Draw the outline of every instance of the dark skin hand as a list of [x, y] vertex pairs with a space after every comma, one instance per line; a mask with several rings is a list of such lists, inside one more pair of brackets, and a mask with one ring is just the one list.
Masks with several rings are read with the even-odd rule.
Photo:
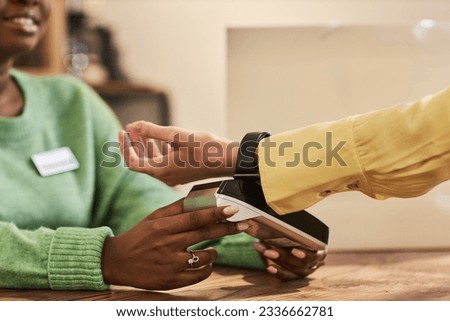
[[[229, 140], [217, 137], [208, 133], [198, 133], [188, 130], [172, 126], [162, 126], [142, 121], [138, 121], [127, 126], [127, 133], [123, 132], [119, 133], [119, 142], [126, 162], [131, 170], [153, 176], [171, 185], [175, 185], [206, 178], [233, 175], [236, 161], [237, 148], [232, 148], [234, 143]], [[253, 246], [267, 263], [267, 272], [283, 280], [290, 280], [304, 277], [310, 274], [323, 264], [326, 256], [326, 251], [313, 251], [302, 248], [285, 248], [272, 246], [258, 242]], [[214, 158], [222, 167], [207, 166], [210, 160], [203, 153], [207, 144], [215, 141], [216, 146], [220, 146], [223, 153], [222, 158]], [[260, 226], [255, 221], [250, 221], [250, 227], [246, 232], [254, 237], [262, 239], [280, 236], [271, 235], [272, 231]], [[189, 166], [190, 162], [186, 162], [187, 166], [178, 166], [175, 159], [186, 160], [191, 156], [199, 160], [198, 166]], [[189, 144], [190, 138], [195, 140]]]
[[302, 248], [284, 248], [271, 246], [270, 244], [262, 242], [258, 242], [254, 244], [254, 249], [265, 258], [268, 266], [267, 271], [282, 280], [292, 280], [305, 277], [312, 273], [318, 268], [323, 265], [326, 255], [326, 251], [314, 251]]
[[[294, 247], [285, 247], [275, 246], [265, 242], [256, 242], [253, 246], [254, 248], [265, 260], [267, 264], [267, 272], [274, 275], [281, 280], [291, 280], [305, 277], [312, 273], [318, 268], [324, 264], [327, 252], [324, 250], [314, 251], [306, 248]], [[280, 237], [281, 236], [272, 230], [265, 227], [252, 220], [247, 222], [251, 225], [245, 232], [260, 239], [267, 239]]]
[[183, 213], [183, 199], [152, 213], [129, 231], [114, 237], [107, 238], [104, 245], [102, 260], [102, 268], [105, 282], [109, 284], [131, 286], [151, 290], [166, 290], [190, 285], [206, 279], [212, 273], [212, 265], [217, 256], [217, 252], [211, 248], [193, 252], [199, 257], [198, 262], [194, 263], [192, 269], [188, 263], [188, 259], [192, 258], [192, 254], [187, 251], [187, 247], [202, 241], [239, 233], [247, 229], [250, 225], [242, 222], [238, 223], [222, 222], [239, 211], [234, 207], [217, 207]]

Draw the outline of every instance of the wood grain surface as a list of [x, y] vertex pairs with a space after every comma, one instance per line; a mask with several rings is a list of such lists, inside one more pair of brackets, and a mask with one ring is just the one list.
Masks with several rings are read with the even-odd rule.
[[208, 301], [212, 300], [233, 301], [249, 300], [254, 301], [289, 301], [293, 300], [324, 301], [350, 300], [355, 301], [399, 301], [403, 300], [426, 301], [450, 300], [450, 251], [414, 251], [329, 253], [325, 265], [305, 279], [286, 282], [282, 282], [263, 271], [246, 270], [227, 267], [216, 267], [210, 278], [195, 285], [164, 292], [142, 290], [124, 287], [112, 287], [107, 291], [63, 291], [41, 290], [18, 290], [0, 289], [0, 300], [43, 300], [47, 301], [92, 300], [175, 301], [190, 300]]

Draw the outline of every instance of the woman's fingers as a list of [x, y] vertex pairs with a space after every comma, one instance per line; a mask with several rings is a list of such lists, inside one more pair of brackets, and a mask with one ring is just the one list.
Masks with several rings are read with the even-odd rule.
[[[157, 210], [148, 216], [147, 216], [146, 220], [153, 220], [165, 217], [169, 217], [184, 214], [184, 220], [188, 220], [192, 224], [198, 221], [198, 214], [200, 214], [202, 219], [207, 219], [206, 224], [218, 221], [219, 220], [223, 220], [232, 216], [239, 211], [239, 208], [234, 206], [220, 207], [212, 207], [196, 211], [186, 212], [184, 209], [184, 198], [170, 204]], [[199, 227], [198, 225], [192, 225], [192, 227]], [[180, 226], [180, 223], [176, 224]]]
[[211, 248], [201, 250], [189, 251], [185, 253], [180, 254], [181, 259], [180, 263], [180, 271], [177, 276], [177, 280], [175, 282], [176, 287], [180, 287], [189, 285], [200, 282], [208, 277], [212, 272], [212, 267], [217, 257], [217, 253], [215, 249]]
[[178, 201], [156, 211], [145, 219], [151, 222], [154, 229], [174, 236], [176, 242], [184, 243], [187, 241], [191, 244], [195, 244], [201, 241], [219, 238], [223, 236], [235, 234], [244, 231], [249, 228], [249, 224], [245, 222], [228, 222], [227, 219], [231, 217], [239, 211], [239, 208], [234, 206], [220, 207], [213, 207], [184, 213], [183, 204], [183, 199]]
[[184, 198], [182, 198], [177, 201], [170, 204], [166, 206], [162, 207], [155, 211], [151, 214], [146, 217], [145, 220], [150, 221], [156, 220], [160, 218], [169, 217], [181, 214], [184, 210], [183, 211], [184, 203]]
[[180, 270], [190, 269], [197, 269], [206, 265], [210, 265], [214, 263], [217, 257], [217, 251], [213, 248], [207, 248], [207, 249], [191, 251], [187, 251], [184, 253], [182, 255]]
[[125, 161], [128, 166], [138, 160], [138, 156], [136, 150], [132, 147], [130, 138], [129, 138], [128, 134], [123, 131], [119, 131], [119, 143], [122, 154]]
[[194, 244], [203, 241], [207, 240], [216, 239], [222, 237], [239, 233], [245, 231], [249, 227], [248, 223], [242, 222], [233, 223], [231, 222], [225, 222], [221, 223], [216, 223], [194, 230], [184, 232], [177, 235], [180, 240], [184, 239], [188, 239]]
[[172, 262], [172, 266], [174, 270], [180, 272], [189, 269], [197, 269], [202, 267], [206, 265], [211, 265], [216, 261], [217, 257], [217, 252], [214, 248], [210, 247], [205, 249], [189, 251], [190, 250], [183, 250], [173, 253], [170, 259]]
[[237, 208], [229, 206], [224, 208], [213, 208], [190, 212], [177, 215], [177, 222], [173, 221], [169, 229], [173, 236], [175, 241], [181, 243], [189, 240], [190, 244], [195, 244], [202, 241], [220, 238], [224, 236], [236, 234], [244, 231], [249, 228], [249, 224], [246, 222], [229, 222], [225, 220], [237, 212]]
[[294, 280], [299, 278], [305, 275], [295, 273], [276, 264], [273, 263], [268, 266], [266, 270], [271, 274], [275, 275], [278, 278], [282, 280]]
[[127, 125], [126, 128], [127, 132], [129, 132], [139, 136], [144, 139], [154, 139], [163, 142], [167, 142], [171, 144], [177, 145], [182, 142], [186, 143], [189, 141], [189, 137], [192, 133], [191, 131], [173, 126], [160, 126], [150, 122], [142, 121], [138, 121]]
[[[177, 215], [163, 215], [166, 217], [158, 220], [158, 228], [165, 230], [172, 234], [195, 230], [218, 222], [223, 221], [237, 213], [240, 210], [234, 206], [228, 206], [226, 207], [213, 207], [185, 213], [182, 212]], [[180, 204], [176, 204], [174, 208], [167, 209], [172, 213], [179, 210]]]
[[139, 168], [148, 167], [144, 165], [159, 165], [158, 159], [165, 155], [167, 155], [171, 149], [167, 143], [152, 139], [143, 139], [135, 134], [123, 131], [119, 131], [119, 138], [120, 148], [126, 162], [129, 167], [134, 170], [139, 170]]
[[319, 267], [323, 265], [326, 255], [326, 250], [317, 251], [313, 251], [297, 248], [279, 248], [270, 246], [260, 242], [254, 244], [255, 250], [263, 256], [269, 263], [267, 270], [269, 273], [274, 274], [281, 279], [291, 279], [296, 275], [297, 277], [309, 275]]
[[212, 265], [205, 265], [197, 269], [189, 269], [178, 273], [175, 279], [171, 279], [170, 282], [164, 282], [160, 289], [163, 290], [167, 290], [186, 286], [198, 283], [206, 279], [211, 275], [212, 271]]

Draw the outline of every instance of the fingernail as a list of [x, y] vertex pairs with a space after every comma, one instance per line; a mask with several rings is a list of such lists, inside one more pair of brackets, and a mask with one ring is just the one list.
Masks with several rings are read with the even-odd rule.
[[280, 256], [278, 252], [274, 250], [265, 250], [267, 251], [263, 251], [265, 252], [263, 253], [266, 258], [273, 259], [278, 259]]
[[223, 209], [223, 214], [227, 216], [231, 216], [235, 214], [239, 211], [239, 208], [236, 206], [228, 206]]
[[257, 252], [262, 253], [266, 250], [267, 250], [267, 247], [261, 243], [259, 242], [257, 242], [253, 244], [253, 246]]
[[126, 147], [130, 147], [131, 145], [131, 140], [129, 135], [128, 132], [123, 132], [124, 143]]
[[293, 250], [292, 248], [291, 254], [298, 258], [303, 259], [306, 257], [306, 253], [301, 250], [294, 248]]
[[247, 223], [246, 223], [241, 222], [237, 223], [237, 229], [240, 231], [244, 231], [246, 230], [251, 226]]
[[268, 273], [272, 274], [276, 274], [278, 273], [278, 269], [273, 266], [268, 266], [266, 270], [267, 270]]

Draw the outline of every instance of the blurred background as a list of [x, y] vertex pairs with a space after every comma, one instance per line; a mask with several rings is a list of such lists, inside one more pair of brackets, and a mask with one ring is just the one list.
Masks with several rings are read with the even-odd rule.
[[[123, 123], [139, 119], [209, 131], [238, 140], [247, 132], [253, 130], [267, 130], [274, 133], [322, 121], [333, 120], [353, 114], [366, 112], [417, 99], [450, 86], [450, 0], [160, 0], [54, 0], [52, 27], [37, 56], [23, 57], [18, 66], [35, 73], [69, 73], [91, 84], [114, 109]], [[330, 249], [341, 250], [351, 249], [422, 248], [450, 247], [450, 183], [439, 186], [425, 196], [407, 200], [376, 201], [357, 193], [347, 193], [332, 196], [308, 210], [331, 226]], [[181, 191], [189, 191], [190, 185], [178, 187]]]

